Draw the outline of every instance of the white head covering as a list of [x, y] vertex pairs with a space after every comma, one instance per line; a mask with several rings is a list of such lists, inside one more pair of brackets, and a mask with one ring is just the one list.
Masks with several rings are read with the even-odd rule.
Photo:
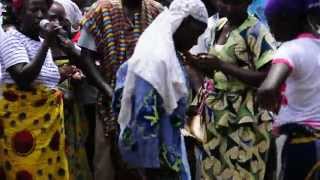
[[163, 101], [166, 113], [170, 114], [177, 108], [179, 100], [189, 94], [186, 86], [186, 82], [184, 74], [177, 57], [173, 39], [173, 35], [186, 17], [191, 16], [196, 19], [205, 23], [207, 23], [208, 15], [207, 10], [201, 0], [174, 0], [170, 6], [170, 8], [163, 11], [144, 32], [139, 39], [132, 57], [128, 61], [128, 70], [124, 86], [123, 95], [121, 102], [121, 108], [118, 120], [121, 130], [121, 134], [131, 118], [131, 100], [135, 85], [136, 76], [137, 77], [141, 78], [151, 84], [159, 94]]
[[[56, 0], [54, 1], [60, 4], [64, 7], [66, 14], [67, 17], [66, 17], [70, 22], [72, 25], [79, 24], [82, 18], [82, 13], [77, 4], [75, 3], [71, 0]], [[77, 31], [77, 29], [72, 29], [73, 31]]]

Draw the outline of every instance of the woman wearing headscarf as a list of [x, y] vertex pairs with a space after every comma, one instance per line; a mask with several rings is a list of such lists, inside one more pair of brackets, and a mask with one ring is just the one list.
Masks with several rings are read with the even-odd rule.
[[[201, 54], [198, 56], [188, 56], [187, 61], [190, 65], [203, 74], [208, 77], [203, 88], [199, 89], [199, 94], [195, 101], [197, 105], [205, 104], [205, 108], [200, 115], [205, 120], [204, 133], [201, 139], [204, 151], [202, 165], [203, 172], [205, 179], [242, 179], [251, 180], [256, 179], [263, 180], [266, 173], [266, 165], [268, 150], [270, 146], [270, 141], [271, 117], [268, 112], [259, 109], [255, 100], [256, 90], [267, 74], [268, 68], [271, 61], [275, 42], [270, 33], [262, 23], [258, 19], [253, 16], [248, 15], [247, 10], [252, 1], [250, 0], [213, 0], [210, 2], [215, 4], [221, 18], [209, 29], [211, 36], [205, 40], [204, 45], [206, 45], [208, 54]], [[208, 91], [207, 87], [214, 86], [214, 91]]]
[[204, 4], [199, 0], [174, 0], [169, 9], [165, 9], [144, 32], [139, 39], [133, 55], [118, 71], [117, 76], [116, 90], [114, 107], [116, 112], [119, 112], [118, 121], [121, 128], [119, 142], [120, 150], [123, 158], [130, 165], [144, 170], [146, 178], [151, 180], [162, 179], [190, 179], [190, 173], [186, 156], [186, 152], [183, 138], [180, 132], [180, 128], [184, 125], [185, 115], [188, 102], [188, 94], [187, 79], [181, 65], [182, 57], [181, 53], [189, 50], [196, 42], [198, 36], [204, 32], [208, 16]]
[[269, 0], [265, 13], [267, 17], [270, 28], [276, 39], [282, 43], [273, 58], [272, 66], [267, 77], [258, 90], [258, 97], [262, 107], [273, 111], [277, 114], [275, 118], [274, 129], [275, 135], [286, 135], [287, 137], [283, 150], [277, 153], [282, 153], [282, 172], [277, 179], [283, 179], [287, 180], [296, 179], [320, 179], [314, 172], [319, 171], [320, 164], [319, 161], [320, 114], [320, 97], [319, 93], [320, 85], [319, 75], [320, 49], [320, 39], [317, 21], [313, 21], [320, 18], [320, 0], [297, 0], [293, 1], [287, 0]]
[[0, 179], [21, 179], [25, 180], [38, 179], [54, 179], [69, 180], [68, 164], [65, 152], [65, 140], [63, 112], [63, 94], [56, 88], [60, 78], [58, 67], [54, 64], [50, 48], [55, 45], [55, 39], [60, 27], [54, 23], [48, 23], [47, 27], [43, 30], [43, 39], [39, 38], [40, 32], [39, 22], [45, 17], [53, 1], [48, 0], [13, 0], [13, 7], [15, 11], [18, 22], [17, 28], [8, 32], [8, 36], [1, 42], [0, 47], [1, 64], [3, 75], [3, 80], [1, 85], [2, 97], [0, 100]]
[[63, 7], [65, 11], [66, 15], [66, 17], [69, 21], [71, 24], [71, 31], [73, 34], [79, 31], [80, 31], [80, 22], [82, 18], [82, 13], [80, 9], [77, 4], [70, 0], [54, 0], [59, 3], [63, 6]]

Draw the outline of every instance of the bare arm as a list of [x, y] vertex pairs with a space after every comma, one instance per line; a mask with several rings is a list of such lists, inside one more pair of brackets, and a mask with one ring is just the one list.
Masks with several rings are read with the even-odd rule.
[[267, 75], [268, 71], [268, 67], [267, 66], [260, 71], [256, 71], [244, 69], [236, 65], [224, 62], [220, 60], [213, 56], [204, 54], [198, 56], [194, 56], [189, 54], [188, 56], [187, 54], [187, 61], [190, 65], [194, 67], [200, 71], [208, 75], [212, 75], [215, 69], [216, 70], [221, 71], [226, 74], [230, 75], [236, 78], [245, 83], [258, 88]]
[[21, 89], [25, 89], [29, 88], [31, 84], [38, 76], [41, 70], [44, 63], [50, 46], [54, 45], [55, 43], [55, 38], [57, 34], [61, 27], [54, 23], [49, 23], [46, 28], [42, 30], [43, 32], [44, 38], [45, 38], [40, 47], [34, 59], [30, 59], [28, 63], [18, 63], [12, 66], [7, 69], [12, 78]]
[[258, 91], [258, 100], [262, 108], [269, 109], [267, 110], [275, 111], [277, 104], [279, 100], [279, 91], [281, 86], [285, 81], [290, 74], [291, 72], [290, 68], [285, 64], [273, 64], [267, 77], [259, 88]]
[[29, 87], [30, 85], [38, 76], [45, 61], [46, 57], [49, 47], [47, 40], [44, 40], [37, 54], [34, 59], [29, 62], [31, 63], [20, 63], [12, 66], [7, 70], [13, 79], [20, 88], [25, 89]]
[[88, 49], [84, 48], [80, 48], [74, 45], [71, 41], [71, 40], [62, 36], [58, 36], [60, 48], [68, 55], [71, 61], [75, 64], [82, 70], [89, 80], [95, 86], [102, 92], [106, 95], [110, 97], [114, 96], [113, 95], [113, 91], [111, 87], [107, 83], [101, 75], [96, 66], [94, 63], [94, 59], [93, 58], [95, 53]]
[[76, 63], [79, 67], [86, 75], [90, 82], [94, 85], [107, 96], [112, 97], [113, 95], [113, 91], [109, 84], [106, 82], [98, 70], [95, 64], [94, 65], [93, 53], [89, 50], [85, 48], [82, 48], [81, 53], [81, 57], [77, 57], [77, 63]]
[[240, 68], [240, 67], [233, 64], [227, 63], [220, 61], [219, 62], [220, 66], [216, 69], [221, 71], [224, 73], [232, 76], [236, 78], [245, 83], [255, 87], [259, 87], [263, 81], [266, 77], [268, 72], [268, 68], [265, 68], [261, 71], [256, 71], [244, 69]]

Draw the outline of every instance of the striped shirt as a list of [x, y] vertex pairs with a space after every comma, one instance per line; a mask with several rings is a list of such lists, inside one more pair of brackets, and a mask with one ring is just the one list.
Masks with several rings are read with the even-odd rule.
[[114, 87], [115, 75], [120, 65], [129, 59], [133, 53], [137, 41], [140, 35], [162, 10], [163, 8], [159, 3], [153, 0], [145, 0], [141, 1], [142, 5], [141, 12], [135, 13], [132, 20], [127, 17], [124, 12], [121, 0], [99, 0], [93, 4], [83, 20], [83, 28], [94, 38], [97, 52], [103, 57], [100, 62], [101, 63], [100, 70], [106, 81]]
[[[40, 48], [42, 43], [39, 41], [33, 40], [20, 32], [16, 30], [10, 30], [5, 38], [0, 44], [0, 53], [1, 71], [3, 74], [2, 79], [2, 83], [9, 84], [15, 83], [11, 76], [7, 71], [7, 69], [17, 64], [22, 63], [29, 63], [33, 59], [34, 59]], [[33, 83], [39, 83], [45, 85], [50, 88], [54, 88], [58, 83], [60, 79], [60, 76], [58, 68], [55, 64], [52, 57], [51, 51], [49, 49], [47, 56], [40, 72], [38, 76]]]

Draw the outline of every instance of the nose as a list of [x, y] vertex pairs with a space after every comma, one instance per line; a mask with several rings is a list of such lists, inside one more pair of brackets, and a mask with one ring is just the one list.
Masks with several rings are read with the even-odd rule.
[[40, 10], [38, 10], [36, 14], [36, 17], [39, 19], [43, 19], [44, 17], [44, 12]]
[[56, 24], [60, 24], [60, 22], [58, 18], [55, 18], [50, 21]]

